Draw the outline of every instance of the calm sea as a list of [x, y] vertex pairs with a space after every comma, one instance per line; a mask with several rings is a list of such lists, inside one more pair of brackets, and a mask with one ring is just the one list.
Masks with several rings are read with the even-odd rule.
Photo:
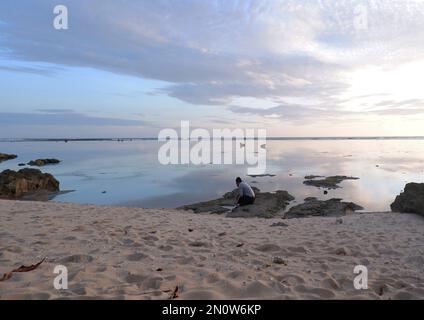
[[[19, 170], [18, 163], [38, 158], [57, 158], [63, 161], [58, 165], [42, 167], [42, 171], [51, 173], [60, 181], [61, 189], [75, 191], [55, 197], [54, 201], [77, 203], [146, 207], [176, 207], [184, 204], [216, 198], [235, 187], [234, 180], [237, 175], [243, 177], [254, 186], [264, 191], [286, 190], [296, 197], [298, 203], [307, 197], [313, 196], [324, 199], [336, 197], [362, 205], [368, 211], [389, 211], [391, 203], [407, 182], [424, 182], [424, 139], [379, 139], [322, 139], [268, 140], [267, 145], [267, 173], [276, 175], [272, 177], [259, 177], [253, 178], [246, 176], [247, 167], [243, 165], [161, 165], [158, 160], [158, 149], [163, 143], [153, 140], [136, 140], [120, 142], [112, 140], [100, 141], [9, 141], [0, 141], [0, 152], [18, 154], [17, 159], [0, 163], [0, 170], [9, 169]], [[359, 177], [359, 180], [344, 181], [339, 189], [330, 191], [326, 196], [321, 189], [303, 184], [305, 175], [345, 175]]]

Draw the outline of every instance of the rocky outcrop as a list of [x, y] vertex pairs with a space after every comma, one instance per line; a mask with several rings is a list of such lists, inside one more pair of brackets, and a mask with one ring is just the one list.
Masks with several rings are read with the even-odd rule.
[[415, 213], [424, 216], [424, 183], [408, 183], [405, 187], [403, 192], [397, 196], [395, 200], [391, 205], [391, 210], [395, 212], [410, 213]]
[[362, 207], [352, 202], [343, 202], [339, 199], [334, 198], [326, 201], [318, 200], [313, 197], [309, 197], [311, 198], [306, 198], [304, 203], [295, 206], [291, 208], [285, 213], [284, 217], [288, 219], [293, 218], [302, 218], [314, 216], [327, 216], [331, 217], [342, 216], [357, 210], [363, 210]]
[[53, 193], [59, 191], [59, 183], [51, 174], [43, 173], [37, 169], [32, 169], [26, 168], [18, 171], [6, 170], [0, 173], [0, 198], [14, 199], [18, 199], [31, 194], [33, 195], [39, 193]]
[[255, 204], [239, 207], [233, 210], [230, 209], [234, 206], [236, 197], [238, 193], [238, 189], [236, 189], [223, 195], [223, 197], [218, 199], [193, 204], [180, 207], [177, 209], [192, 210], [196, 213], [212, 213], [219, 214], [226, 213], [226, 217], [255, 217], [272, 218], [284, 210], [290, 201], [294, 200], [294, 197], [290, 195], [287, 191], [279, 190], [275, 192], [260, 192], [260, 190], [254, 187], [252, 187], [256, 195]]
[[304, 178], [306, 179], [303, 183], [306, 185], [324, 188], [331, 189], [336, 189], [341, 187], [338, 184], [345, 180], [357, 180], [360, 179], [356, 177], [342, 176], [334, 176], [326, 177], [323, 179], [315, 179], [320, 177], [322, 176], [317, 176], [311, 175]]
[[0, 163], [4, 161], [5, 161], [17, 158], [17, 155], [11, 154], [0, 153]]
[[51, 164], [56, 164], [60, 163], [60, 160], [56, 159], [52, 158], [54, 159], [41, 159], [33, 160], [29, 162], [28, 161], [28, 165], [33, 166], [43, 166]]

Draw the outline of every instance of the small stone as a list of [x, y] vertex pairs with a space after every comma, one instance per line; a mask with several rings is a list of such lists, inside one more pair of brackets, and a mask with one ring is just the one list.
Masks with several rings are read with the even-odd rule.
[[335, 252], [336, 255], [340, 255], [344, 256], [348, 255], [348, 253], [346, 249], [344, 248], [338, 248]]
[[283, 258], [276, 256], [275, 255], [272, 259], [272, 262], [276, 264], [282, 264], [286, 265], [286, 263], [283, 259]]

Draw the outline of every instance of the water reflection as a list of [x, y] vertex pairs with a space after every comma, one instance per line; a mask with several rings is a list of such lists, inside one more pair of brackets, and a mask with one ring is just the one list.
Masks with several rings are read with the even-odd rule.
[[[0, 169], [20, 169], [17, 163], [26, 162], [33, 159], [51, 157], [63, 160], [61, 164], [42, 168], [43, 171], [50, 172], [60, 180], [62, 188], [76, 191], [58, 196], [54, 200], [67, 202], [152, 207], [174, 207], [189, 203], [211, 199], [219, 196], [235, 187], [234, 178], [239, 175], [263, 191], [286, 190], [295, 196], [297, 202], [302, 202], [305, 197], [313, 196], [323, 199], [337, 197], [360, 204], [368, 211], [387, 211], [394, 198], [402, 189], [407, 181], [424, 182], [424, 140], [319, 140], [283, 141], [273, 140], [267, 142], [267, 173], [275, 174], [275, 177], [258, 177], [252, 178], [246, 176], [247, 166], [241, 165], [160, 165], [157, 159], [157, 152], [161, 144], [156, 141], [134, 141], [121, 142], [112, 141], [56, 142], [0, 142], [0, 152], [19, 154], [17, 159], [1, 163]], [[361, 180], [343, 181], [341, 189], [331, 190], [326, 196], [320, 189], [302, 184], [305, 176], [310, 174], [327, 176], [332, 175], [346, 175], [359, 177]]]

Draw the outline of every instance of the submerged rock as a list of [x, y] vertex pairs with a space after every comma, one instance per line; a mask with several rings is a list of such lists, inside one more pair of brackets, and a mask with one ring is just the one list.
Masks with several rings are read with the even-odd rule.
[[4, 161], [5, 161], [17, 158], [17, 155], [14, 154], [10, 154], [0, 153], [0, 163]]
[[259, 174], [257, 175], [248, 175], [248, 176], [253, 178], [262, 177], [275, 177], [275, 174]]
[[322, 201], [312, 197], [310, 198], [306, 198], [304, 203], [295, 206], [291, 208], [285, 213], [284, 217], [288, 219], [293, 218], [302, 218], [314, 216], [328, 216], [333, 217], [338, 216], [342, 216], [350, 212], [353, 212], [357, 210], [363, 210], [362, 207], [352, 202], [343, 202], [339, 199], [334, 198], [329, 200]]
[[305, 176], [306, 181], [307, 180], [310, 180], [318, 178], [324, 178], [324, 176], [314, 175], [307, 175], [309, 176]]
[[410, 213], [414, 213], [419, 214], [424, 216], [424, 183], [408, 183], [405, 187], [403, 192], [397, 196], [395, 200], [391, 205], [391, 210], [395, 212]]
[[254, 204], [235, 208], [233, 211], [229, 209], [235, 205], [235, 200], [238, 193], [238, 189], [236, 189], [223, 195], [222, 198], [212, 200], [183, 206], [177, 209], [192, 210], [196, 213], [204, 213], [208, 212], [214, 214], [218, 214], [227, 213], [227, 217], [256, 217], [271, 218], [277, 215], [279, 212], [284, 210], [290, 201], [294, 200], [294, 197], [290, 195], [287, 191], [279, 190], [275, 192], [266, 192], [262, 193], [258, 188], [252, 187], [256, 195], [256, 199]]
[[312, 176], [306, 176], [305, 179], [306, 179], [303, 183], [306, 185], [325, 188], [330, 189], [336, 189], [341, 187], [338, 184], [345, 180], [356, 180], [360, 179], [356, 177], [342, 176], [334, 176], [326, 177], [323, 179], [315, 179], [321, 176], [314, 176], [310, 175]]
[[0, 173], [0, 198], [17, 199], [29, 195], [35, 196], [31, 199], [37, 200], [37, 193], [45, 197], [47, 193], [59, 192], [59, 183], [51, 174], [43, 173], [37, 169], [32, 169], [26, 168], [18, 171], [6, 170]]
[[41, 159], [33, 160], [29, 162], [28, 161], [28, 165], [33, 166], [42, 166], [52, 164], [56, 164], [60, 163], [60, 160], [52, 158], [53, 159]]

